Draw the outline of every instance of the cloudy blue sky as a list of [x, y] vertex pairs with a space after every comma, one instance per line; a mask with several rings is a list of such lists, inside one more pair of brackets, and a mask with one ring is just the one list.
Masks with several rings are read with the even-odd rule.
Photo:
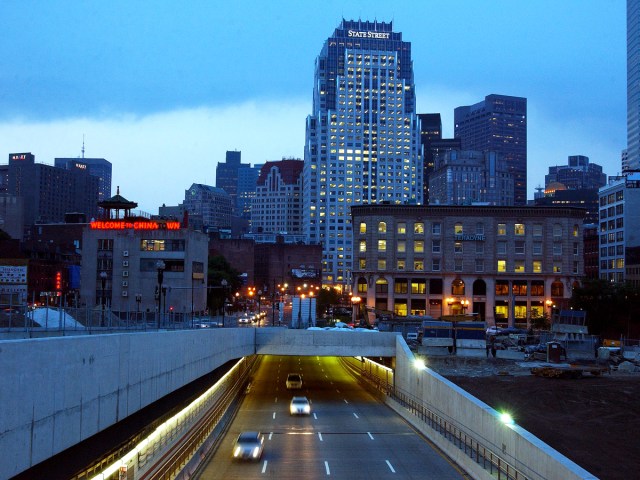
[[620, 151], [626, 147], [626, 36], [625, 1], [617, 0], [358, 1], [220, 1], [206, 0], [174, 1], [152, 0], [71, 1], [1, 0], [2, 38], [0, 45], [0, 163], [6, 163], [10, 152], [33, 152], [37, 162], [52, 164], [55, 157], [80, 157], [84, 136], [87, 157], [103, 157], [113, 163], [113, 192], [118, 184], [124, 196], [139, 203], [142, 210], [156, 214], [160, 204], [177, 205], [193, 182], [215, 185], [215, 167], [228, 150], [241, 150], [244, 163], [303, 156], [305, 117], [311, 112], [314, 60], [342, 18], [389, 21], [412, 45], [418, 112], [441, 112], [445, 136], [453, 136], [453, 108], [478, 102], [491, 93], [528, 97], [528, 198], [543, 181], [549, 165], [566, 164], [568, 155], [586, 155], [611, 175], [620, 172]]

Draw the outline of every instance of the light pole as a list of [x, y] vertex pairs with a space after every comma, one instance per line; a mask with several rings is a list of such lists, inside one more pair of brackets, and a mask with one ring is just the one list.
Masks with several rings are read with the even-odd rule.
[[158, 275], [158, 287], [156, 296], [158, 300], [158, 317], [157, 328], [159, 329], [161, 325], [161, 315], [162, 297], [162, 293], [163, 275], [166, 265], [162, 260], [158, 260], [156, 264]]
[[135, 299], [137, 307], [137, 316], [136, 321], [138, 322], [139, 320], [140, 306], [142, 298], [142, 295], [139, 293], [137, 293], [135, 297]]
[[[302, 313], [301, 315], [302, 308], [302, 304], [305, 297], [305, 293], [304, 295], [303, 293], [299, 295], [298, 310], [298, 328], [302, 328]], [[300, 289], [300, 287], [297, 288]]]
[[312, 311], [314, 291], [310, 291], [309, 294], [309, 316], [308, 325], [306, 326], [310, 327], [313, 326], [312, 323]]
[[449, 307], [449, 315], [452, 315], [452, 306], [454, 302], [454, 299], [450, 297], [446, 299], [446, 301]]
[[258, 304], [258, 326], [260, 326], [261, 318], [261, 300], [262, 290], [258, 290], [257, 294]]
[[221, 284], [222, 288], [223, 306], [222, 304], [223, 310], [223, 314], [222, 325], [224, 328], [225, 324], [225, 320], [226, 300], [226, 288], [228, 284], [227, 280], [226, 279], [222, 279]]
[[105, 300], [106, 302], [105, 294], [107, 275], [108, 274], [104, 271], [103, 270], [100, 274], [101, 284], [101, 292], [102, 290], [101, 299], [101, 321], [100, 326], [104, 328], [105, 306]]
[[358, 296], [354, 296], [350, 298], [352, 303], [353, 308], [352, 313], [352, 322], [355, 328], [356, 325], [357, 319], [357, 313], [358, 307], [362, 299]]

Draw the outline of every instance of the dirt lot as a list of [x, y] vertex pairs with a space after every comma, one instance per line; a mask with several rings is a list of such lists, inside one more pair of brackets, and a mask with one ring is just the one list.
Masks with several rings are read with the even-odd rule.
[[518, 424], [591, 473], [603, 480], [640, 479], [640, 374], [611, 373], [598, 377], [587, 374], [579, 379], [552, 379], [535, 377], [529, 373], [529, 369], [511, 361], [498, 359], [480, 359], [456, 361], [449, 358], [430, 361], [430, 367], [497, 410], [508, 410]]

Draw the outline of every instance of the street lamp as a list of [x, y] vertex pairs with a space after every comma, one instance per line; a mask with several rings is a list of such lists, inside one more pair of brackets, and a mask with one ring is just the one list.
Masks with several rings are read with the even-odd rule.
[[465, 314], [470, 302], [469, 301], [468, 299], [463, 299], [461, 302], [462, 309], [463, 313], [463, 315]]
[[161, 304], [162, 298], [161, 296], [162, 294], [163, 274], [166, 266], [162, 260], [158, 260], [156, 264], [158, 275], [158, 286], [157, 290], [156, 297], [158, 301], [158, 319], [157, 326], [159, 330], [161, 323], [161, 310], [162, 302]]
[[105, 304], [106, 300], [105, 295], [106, 282], [107, 278], [107, 274], [104, 270], [100, 273], [101, 285], [101, 289], [102, 293], [101, 297], [101, 321], [100, 326], [102, 327], [104, 326], [105, 308]]
[[315, 292], [311, 291], [309, 293], [309, 316], [308, 327], [313, 326], [312, 323], [312, 315], [313, 299], [314, 293]]
[[[305, 297], [305, 294], [301, 294], [299, 295], [298, 310], [298, 328], [302, 328], [302, 318], [301, 314], [302, 308], [302, 304]], [[298, 287], [298, 290], [300, 290], [300, 287]]]
[[137, 307], [137, 316], [136, 320], [137, 322], [139, 321], [140, 305], [141, 304], [142, 296], [139, 292], [135, 295], [135, 299]]
[[226, 279], [222, 279], [221, 281], [223, 302], [223, 314], [222, 325], [224, 328], [225, 324], [225, 320], [226, 300], [226, 288], [228, 284], [227, 280]]
[[352, 322], [354, 326], [356, 326], [357, 316], [357, 311], [359, 304], [361, 301], [361, 297], [356, 296], [352, 296], [351, 299], [352, 304], [353, 308], [352, 315]]
[[258, 326], [260, 326], [261, 318], [261, 300], [262, 290], [258, 290], [257, 294], [258, 302]]

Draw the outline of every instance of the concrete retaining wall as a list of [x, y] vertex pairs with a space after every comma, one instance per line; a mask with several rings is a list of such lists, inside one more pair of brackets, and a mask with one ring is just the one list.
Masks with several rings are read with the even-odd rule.
[[[396, 353], [395, 387], [407, 395], [419, 400], [444, 419], [454, 424], [484, 445], [492, 450], [532, 480], [553, 479], [573, 480], [597, 478], [525, 430], [516, 425], [506, 425], [500, 421], [498, 412], [435, 372], [427, 368], [418, 369], [413, 365], [414, 358], [404, 341], [398, 341]], [[453, 444], [413, 418], [411, 422], [463, 466], [476, 478], [492, 478], [489, 474], [477, 468], [474, 461], [451, 448]], [[413, 416], [402, 415], [409, 419]]]
[[193, 330], [36, 339], [0, 342], [0, 449], [2, 460], [0, 464], [0, 478], [8, 478], [82, 441], [231, 360], [254, 354], [254, 329], [203, 329]]

